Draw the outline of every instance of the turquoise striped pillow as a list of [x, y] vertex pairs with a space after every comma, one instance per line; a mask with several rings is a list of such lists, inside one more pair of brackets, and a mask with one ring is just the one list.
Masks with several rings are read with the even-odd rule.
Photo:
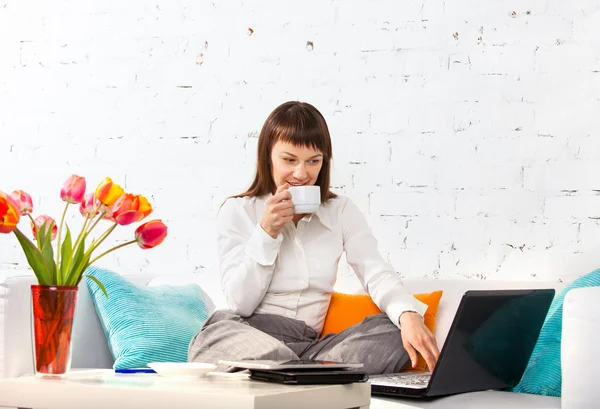
[[600, 268], [590, 273], [577, 279], [563, 290], [554, 300], [550, 308], [527, 367], [521, 380], [512, 390], [515, 392], [561, 397], [561, 362], [560, 358], [561, 348], [562, 320], [563, 304], [564, 298], [570, 289], [596, 286], [600, 286]]
[[194, 283], [183, 286], [166, 286], [147, 287], [134, 284], [123, 277], [109, 270], [89, 266], [85, 273], [100, 280], [107, 289], [108, 299], [97, 284], [88, 279], [87, 284], [92, 300], [108, 341], [108, 345], [114, 359], [114, 369], [144, 367], [150, 362], [186, 362], [188, 346], [192, 338], [201, 328], [208, 316], [201, 288]]

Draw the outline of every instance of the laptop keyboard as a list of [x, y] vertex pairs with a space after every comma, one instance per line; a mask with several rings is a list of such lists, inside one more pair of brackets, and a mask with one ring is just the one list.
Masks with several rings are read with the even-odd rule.
[[372, 385], [391, 386], [420, 389], [422, 388], [426, 388], [431, 377], [431, 373], [407, 373], [405, 374], [395, 374], [371, 376], [370, 381]]

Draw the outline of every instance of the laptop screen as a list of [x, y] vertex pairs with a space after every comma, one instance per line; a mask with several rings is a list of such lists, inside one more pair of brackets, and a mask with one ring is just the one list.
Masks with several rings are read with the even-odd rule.
[[512, 388], [520, 381], [537, 340], [555, 292], [550, 290], [516, 290], [468, 291], [462, 299], [439, 360], [431, 379], [427, 395], [432, 396], [458, 393], [477, 390]]

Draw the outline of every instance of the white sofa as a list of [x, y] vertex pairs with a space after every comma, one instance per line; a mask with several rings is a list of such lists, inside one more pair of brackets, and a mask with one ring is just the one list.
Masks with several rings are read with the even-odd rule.
[[[600, 354], [590, 347], [596, 348], [600, 339], [600, 309], [597, 301], [600, 297], [600, 287], [571, 291], [565, 302], [564, 328], [568, 328], [568, 345], [562, 344], [563, 384], [562, 408], [572, 409], [600, 407], [600, 395], [594, 375], [596, 366], [600, 363]], [[0, 273], [0, 377], [17, 377], [33, 373], [30, 313], [30, 285], [36, 282], [33, 276], [26, 274]], [[453, 396], [426, 402], [374, 397], [371, 404], [372, 409], [429, 408], [491, 408], [548, 409], [561, 407], [561, 398], [493, 391], [487, 391]], [[430, 292], [436, 290], [444, 290], [437, 316], [435, 332], [438, 344], [442, 346], [461, 297], [467, 289], [554, 288], [559, 292], [566, 285], [559, 282], [529, 282], [474, 280], [406, 280], [405, 285], [413, 293]], [[86, 287], [82, 286], [77, 304], [74, 330], [72, 368], [111, 368], [113, 361], [102, 329]], [[139, 274], [126, 276], [130, 281], [143, 285], [199, 283], [196, 275], [159, 276]], [[210, 309], [215, 308], [208, 295], [206, 301]], [[585, 333], [585, 337], [577, 336], [578, 331]]]

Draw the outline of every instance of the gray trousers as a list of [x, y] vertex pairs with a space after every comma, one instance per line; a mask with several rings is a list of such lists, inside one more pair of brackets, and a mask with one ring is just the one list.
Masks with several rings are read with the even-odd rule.
[[[401, 371], [409, 361], [409, 357], [403, 346], [400, 331], [384, 313], [367, 317], [361, 322], [337, 334], [328, 334], [322, 338], [311, 328], [302, 321], [272, 314], [254, 314], [245, 318], [226, 310], [221, 310], [213, 313], [204, 324], [202, 328], [190, 342], [188, 353], [188, 362], [204, 362], [217, 364], [219, 360], [232, 360], [253, 359], [276, 360], [310, 359], [364, 364], [364, 370], [370, 374], [392, 373]], [[216, 370], [226, 370], [227, 368], [220, 367]]]

